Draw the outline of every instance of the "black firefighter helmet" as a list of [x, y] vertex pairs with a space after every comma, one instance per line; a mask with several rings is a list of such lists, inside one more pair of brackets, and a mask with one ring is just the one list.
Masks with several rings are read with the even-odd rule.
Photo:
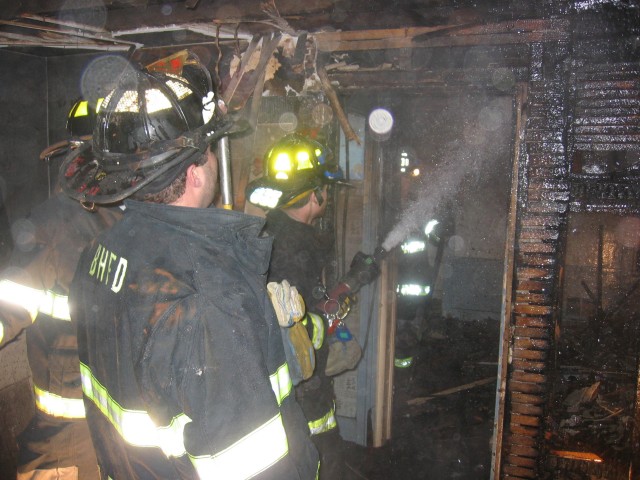
[[221, 112], [215, 96], [210, 74], [193, 53], [185, 51], [169, 63], [155, 62], [161, 68], [127, 68], [121, 75], [115, 88], [104, 98], [99, 107], [92, 140], [81, 145], [65, 159], [61, 166], [62, 188], [68, 195], [82, 202], [97, 203], [115, 203], [144, 188], [144, 193], [157, 193], [167, 186], [190, 165], [197, 161], [210, 144], [234, 131], [234, 122]]
[[265, 209], [281, 208], [293, 204], [304, 195], [327, 184], [338, 183], [344, 184], [342, 170], [333, 160], [331, 152], [328, 148], [308, 137], [294, 132], [282, 138], [267, 150], [264, 160], [264, 175], [248, 184], [246, 191], [246, 196], [250, 202]]

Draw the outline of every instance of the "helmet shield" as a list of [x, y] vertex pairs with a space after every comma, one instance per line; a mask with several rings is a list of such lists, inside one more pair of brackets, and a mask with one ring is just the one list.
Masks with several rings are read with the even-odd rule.
[[339, 167], [330, 162], [332, 156], [330, 150], [319, 143], [307, 137], [297, 134], [292, 134], [284, 137], [268, 150], [264, 159], [264, 176], [250, 183], [247, 187], [247, 197], [250, 202], [267, 209], [282, 207], [292, 203], [303, 194], [327, 184], [338, 182], [342, 177], [342, 173]]
[[92, 145], [79, 148], [67, 157], [60, 168], [63, 188], [68, 195], [82, 201], [101, 203], [112, 203], [123, 199], [143, 188], [151, 194], [160, 191], [201, 156], [209, 145], [230, 132], [234, 123], [219, 110], [209, 72], [198, 62], [196, 57], [189, 54], [180, 69], [169, 72], [130, 68], [124, 70], [116, 87], [103, 100], [98, 110]]
[[67, 120], [66, 127], [68, 133], [72, 139], [76, 139], [90, 136], [92, 135], [96, 120], [96, 105], [92, 104], [88, 101], [81, 98], [76, 101], [69, 112]]

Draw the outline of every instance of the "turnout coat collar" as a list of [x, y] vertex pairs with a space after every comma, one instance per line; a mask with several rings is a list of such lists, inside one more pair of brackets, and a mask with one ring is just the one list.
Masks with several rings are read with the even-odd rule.
[[197, 236], [205, 236], [214, 241], [230, 245], [238, 255], [243, 267], [257, 274], [265, 274], [268, 270], [273, 239], [260, 235], [266, 219], [234, 211], [215, 208], [208, 208], [204, 209], [155, 204], [130, 200], [126, 200], [125, 204], [130, 213], [137, 213], [167, 224], [171, 228], [177, 228]]

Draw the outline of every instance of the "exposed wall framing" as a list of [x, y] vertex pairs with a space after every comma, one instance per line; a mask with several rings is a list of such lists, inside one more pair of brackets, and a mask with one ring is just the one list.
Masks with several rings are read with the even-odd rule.
[[[539, 46], [533, 46], [531, 73], [535, 80], [529, 83], [528, 102], [524, 149], [524, 161], [520, 173], [515, 256], [512, 309], [509, 328], [512, 340], [509, 349], [510, 362], [506, 375], [506, 406], [501, 453], [502, 461], [496, 472], [498, 478], [515, 478], [528, 479], [539, 478], [537, 468], [544, 431], [543, 426], [550, 381], [550, 353], [553, 347], [555, 287], [559, 273], [558, 257], [559, 251], [558, 233], [565, 221], [568, 195], [567, 168], [561, 127], [564, 123], [564, 87], [558, 65], [567, 46], [560, 45], [541, 52]], [[542, 53], [550, 75], [546, 78], [537, 80], [540, 70], [536, 64]]]

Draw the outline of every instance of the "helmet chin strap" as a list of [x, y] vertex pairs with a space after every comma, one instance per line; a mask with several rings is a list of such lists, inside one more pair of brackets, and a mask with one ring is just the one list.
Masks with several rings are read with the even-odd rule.
[[98, 209], [95, 203], [93, 202], [79, 201], [81, 202], [79, 202], [83, 209], [87, 211], [92, 213], [97, 211]]

